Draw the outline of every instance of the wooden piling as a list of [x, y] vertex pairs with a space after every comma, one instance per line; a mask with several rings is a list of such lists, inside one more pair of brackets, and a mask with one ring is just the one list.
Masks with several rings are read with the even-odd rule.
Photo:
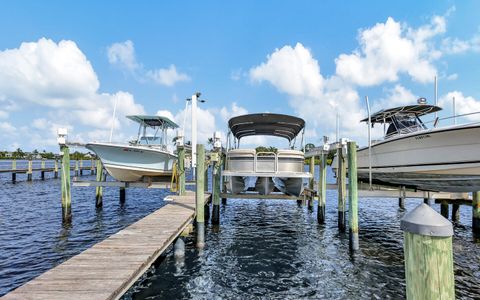
[[78, 177], [79, 175], [79, 162], [77, 159], [75, 162], [75, 167], [74, 171], [75, 177]]
[[[226, 156], [222, 155], [224, 154], [219, 154], [221, 155], [222, 163], [221, 168], [222, 172], [222, 174], [225, 169], [226, 163]], [[225, 179], [225, 177], [221, 177], [221, 190], [224, 192], [226, 192]], [[222, 198], [222, 205], [226, 205], [227, 203], [227, 198]]]
[[16, 171], [15, 173], [16, 167], [16, 159], [13, 159], [12, 162], [12, 168], [11, 166], [12, 172], [12, 183], [15, 183], [16, 181]]
[[95, 173], [95, 166], [94, 161], [92, 158], [90, 161], [90, 175], [94, 175]]
[[406, 208], [405, 207], [405, 203], [406, 191], [404, 186], [402, 186], [400, 190], [399, 204], [399, 208], [402, 209]]
[[424, 204], [430, 205], [430, 199], [428, 198], [424, 198]]
[[186, 182], [185, 173], [185, 149], [183, 146], [179, 146], [178, 149], [178, 175], [179, 173], [178, 179], [178, 183], [179, 185], [178, 190], [178, 194], [182, 196], [185, 195], [186, 190], [185, 187], [185, 180]]
[[477, 191], [472, 193], [472, 230], [475, 235], [480, 235], [480, 192]]
[[121, 204], [125, 203], [126, 195], [126, 188], [124, 187], [120, 187], [119, 192], [119, 200]]
[[455, 223], [460, 221], [460, 205], [458, 204], [452, 204], [452, 212], [451, 219], [452, 217], [452, 222], [456, 222]]
[[205, 180], [204, 174], [205, 170], [204, 166], [205, 160], [205, 154], [204, 145], [198, 143], [196, 147], [197, 153], [197, 158], [196, 181], [196, 223], [204, 223], [204, 187], [205, 189], [204, 182], [204, 178]]
[[80, 162], [79, 175], [82, 176], [83, 176], [83, 159], [81, 159]]
[[326, 165], [327, 154], [322, 152], [321, 156], [320, 157], [319, 175], [318, 190], [319, 191], [318, 196], [318, 202], [317, 217], [318, 223], [323, 224], [325, 223], [325, 218], [326, 196], [327, 189], [326, 184], [326, 177], [327, 163]]
[[359, 249], [359, 237], [358, 214], [358, 201], [357, 178], [357, 167], [356, 142], [351, 141], [347, 143], [348, 151], [348, 182], [349, 204], [349, 242], [350, 250], [354, 250], [354, 251]]
[[344, 232], [346, 228], [345, 219], [345, 209], [346, 187], [346, 165], [343, 150], [343, 146], [339, 143], [337, 150], [337, 155], [338, 165], [337, 174], [338, 196], [338, 227], [341, 232]]
[[58, 177], [58, 162], [56, 158], [54, 161], [54, 178], [57, 179]]
[[27, 177], [27, 181], [32, 181], [33, 165], [33, 163], [31, 159], [29, 159], [28, 164]]
[[401, 227], [404, 232], [404, 247], [405, 265], [406, 291], [407, 299], [455, 299], [452, 245], [452, 241], [453, 229], [451, 223], [436, 212], [426, 204], [421, 204], [401, 220]]
[[[313, 155], [310, 159], [309, 166], [309, 171], [312, 176], [309, 183], [309, 188], [312, 190], [314, 190], [315, 175], [315, 158]], [[313, 211], [314, 205], [314, 197], [313, 195], [309, 198], [308, 205], [309, 210]]]
[[[96, 180], [97, 182], [101, 182], [104, 181], [104, 174], [102, 164], [100, 160], [97, 160], [96, 169]], [[97, 186], [96, 189], [96, 207], [98, 208], [103, 206], [103, 187], [101, 186]]]
[[71, 189], [70, 176], [70, 161], [69, 148], [65, 145], [61, 145], [60, 149], [63, 155], [62, 156], [61, 188], [62, 212], [62, 218], [63, 222], [71, 222], [71, 192], [70, 187]]
[[211, 220], [213, 225], [214, 224], [219, 224], [220, 222], [220, 194], [221, 186], [220, 188], [221, 182], [221, 168], [222, 162], [221, 155], [219, 152], [219, 161], [215, 162], [214, 161], [213, 170], [213, 187], [212, 191], [213, 195], [212, 218]]
[[441, 203], [441, 215], [447, 219], [449, 218], [449, 207], [448, 202], [443, 200]]

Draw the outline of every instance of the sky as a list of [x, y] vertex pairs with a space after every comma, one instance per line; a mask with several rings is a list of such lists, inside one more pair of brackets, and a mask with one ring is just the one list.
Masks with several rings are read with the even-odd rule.
[[[295, 115], [306, 119], [305, 141], [319, 146], [324, 135], [335, 138], [337, 113], [339, 117], [339, 135], [366, 144], [367, 127], [359, 121], [366, 116], [365, 96], [369, 97], [372, 112], [385, 108], [415, 103], [419, 97], [425, 97], [429, 103], [434, 104], [434, 76], [438, 77], [438, 103], [443, 108], [440, 117], [452, 116], [454, 96], [457, 115], [480, 111], [480, 91], [477, 84], [480, 73], [480, 1], [180, 1], [2, 1], [0, 8], [0, 150], [21, 149], [57, 151], [56, 132], [58, 128], [68, 128], [68, 140], [76, 142], [108, 141], [113, 122], [113, 141], [127, 141], [136, 135], [138, 126], [124, 117], [131, 114], [156, 114], [170, 117], [184, 128], [189, 140], [189, 113], [185, 100], [198, 91], [206, 102], [199, 105], [199, 142], [205, 142], [216, 131], [222, 131], [225, 138], [228, 118], [247, 113], [269, 112]], [[461, 122], [479, 121], [480, 117], [473, 115], [457, 120]], [[270, 143], [268, 139], [246, 139], [246, 143]], [[374, 138], [381, 137], [381, 128], [374, 128]], [[449, 125], [453, 120], [444, 120], [440, 125]], [[113, 119], [114, 103], [117, 113]]]

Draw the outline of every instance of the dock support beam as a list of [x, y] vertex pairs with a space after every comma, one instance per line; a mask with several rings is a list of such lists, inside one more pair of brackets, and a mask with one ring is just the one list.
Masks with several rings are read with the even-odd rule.
[[426, 204], [421, 204], [405, 216], [401, 221], [401, 228], [404, 232], [404, 246], [406, 290], [407, 299], [455, 299], [452, 244], [453, 227], [451, 223], [436, 212]]
[[61, 184], [61, 189], [62, 211], [62, 218], [63, 222], [71, 222], [71, 191], [70, 186], [71, 188], [70, 177], [70, 161], [69, 148], [65, 145], [61, 145], [60, 149], [62, 153]]
[[183, 146], [179, 146], [177, 151], [178, 153], [178, 169], [179, 177], [178, 182], [179, 186], [178, 191], [179, 195], [181, 196], [185, 195], [186, 190], [185, 189], [185, 149]]
[[204, 239], [205, 221], [205, 215], [204, 211], [205, 201], [204, 190], [205, 186], [204, 183], [205, 175], [204, 177], [205, 169], [204, 165], [205, 163], [205, 154], [204, 145], [198, 143], [196, 146], [197, 163], [196, 170], [196, 213], [197, 235], [197, 248], [203, 249], [205, 243]]
[[448, 202], [443, 200], [441, 203], [441, 215], [447, 219], [449, 218], [449, 207]]
[[[315, 175], [315, 158], [313, 155], [310, 159], [309, 171], [312, 176], [309, 183], [309, 188], [312, 190], [314, 190]], [[311, 211], [313, 211], [314, 205], [314, 198], [313, 193], [309, 199], [308, 205], [308, 209]]]
[[405, 203], [406, 193], [405, 188], [403, 185], [400, 190], [399, 204], [399, 208], [402, 209], [406, 208], [405, 207]]
[[430, 199], [428, 198], [424, 198], [424, 204], [430, 205]]
[[33, 163], [31, 159], [28, 162], [27, 179], [27, 181], [32, 181], [33, 165]]
[[326, 194], [327, 190], [326, 185], [326, 164], [327, 154], [323, 152], [321, 153], [320, 160], [319, 176], [318, 189], [319, 193], [318, 194], [318, 200], [317, 219], [319, 224], [324, 224], [325, 222], [325, 216], [326, 198]]
[[42, 158], [41, 163], [41, 180], [45, 180], [45, 160], [46, 159]]
[[[103, 187], [101, 186], [97, 186], [96, 189], [96, 202], [95, 206], [98, 208], [103, 206]], [[97, 160], [96, 171], [96, 178], [97, 182], [100, 182], [105, 180], [102, 164], [100, 160]]]
[[359, 249], [359, 237], [358, 214], [358, 201], [357, 178], [357, 166], [356, 143], [352, 141], [347, 143], [348, 151], [348, 164], [349, 174], [348, 178], [349, 182], [348, 188], [349, 196], [349, 244], [350, 250], [354, 251]]
[[472, 198], [472, 230], [474, 234], [475, 235], [480, 236], [480, 192], [477, 191], [472, 193], [473, 197]]
[[212, 191], [213, 195], [212, 218], [212, 224], [216, 225], [220, 223], [220, 196], [221, 174], [221, 168], [222, 162], [221, 153], [219, 153], [219, 161], [215, 162], [214, 161], [213, 170], [213, 187]]
[[452, 204], [452, 216], [451, 214], [452, 222], [454, 222], [455, 223], [460, 221], [460, 205], [458, 204]]
[[79, 164], [77, 159], [75, 162], [75, 169], [74, 173], [75, 177], [78, 177], [79, 175]]
[[124, 204], [125, 203], [126, 195], [126, 188], [124, 187], [120, 187], [119, 192], [119, 200], [121, 204]]
[[57, 179], [58, 177], [58, 162], [56, 158], [54, 161], [54, 178]]
[[337, 150], [338, 166], [337, 173], [338, 195], [338, 227], [341, 232], [345, 232], [346, 227], [345, 220], [345, 209], [346, 187], [346, 165], [343, 150], [343, 145], [339, 143]]

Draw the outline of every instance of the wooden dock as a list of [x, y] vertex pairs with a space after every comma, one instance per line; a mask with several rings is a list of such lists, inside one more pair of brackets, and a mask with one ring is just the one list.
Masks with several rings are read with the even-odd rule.
[[[156, 211], [92, 247], [73, 257], [2, 297], [1, 299], [85, 299], [89, 300], [100, 299], [117, 299], [121, 297], [195, 218], [195, 193], [190, 193], [185, 196], [168, 196], [172, 201]], [[206, 203], [210, 198], [211, 194], [205, 194]]]

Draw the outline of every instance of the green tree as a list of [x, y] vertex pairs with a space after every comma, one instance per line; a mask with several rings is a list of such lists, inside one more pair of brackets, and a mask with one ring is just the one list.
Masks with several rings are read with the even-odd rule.
[[19, 148], [17, 148], [12, 154], [12, 158], [17, 159], [23, 159], [25, 157], [25, 153]]

